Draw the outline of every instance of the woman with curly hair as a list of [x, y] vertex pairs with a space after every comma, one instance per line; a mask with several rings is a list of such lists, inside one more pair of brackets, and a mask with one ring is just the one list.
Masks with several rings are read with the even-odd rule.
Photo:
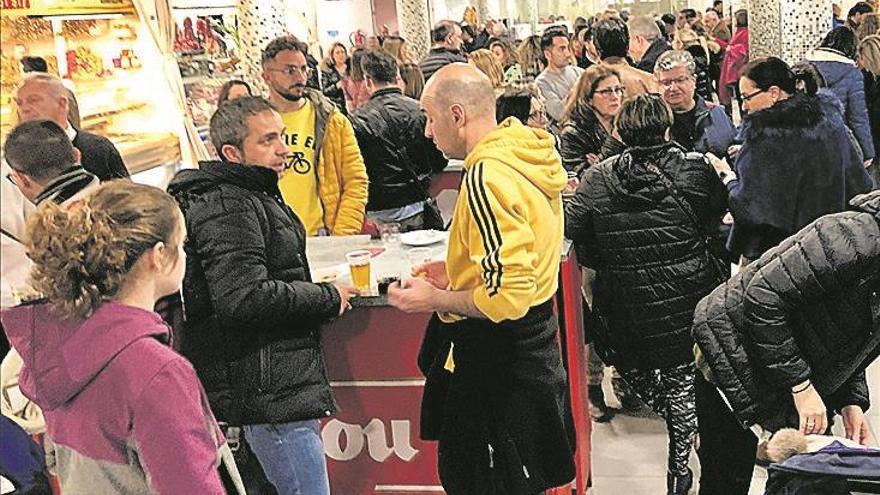
[[32, 273], [33, 286], [46, 300], [5, 310], [0, 316], [10, 341], [23, 357], [20, 389], [43, 410], [55, 455], [57, 472], [64, 493], [104, 493], [225, 494], [218, 472], [218, 449], [225, 443], [192, 365], [170, 347], [170, 329], [153, 310], [156, 300], [180, 290], [186, 265], [183, 245], [186, 234], [183, 216], [174, 199], [159, 189], [126, 181], [113, 181], [99, 187], [92, 195], [65, 207], [47, 201], [28, 220], [26, 247], [35, 267]]

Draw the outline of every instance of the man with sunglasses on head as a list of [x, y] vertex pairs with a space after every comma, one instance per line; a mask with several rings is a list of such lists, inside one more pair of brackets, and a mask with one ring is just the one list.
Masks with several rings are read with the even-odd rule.
[[279, 187], [284, 200], [302, 220], [308, 235], [355, 235], [362, 230], [368, 193], [368, 179], [362, 156], [351, 125], [342, 113], [319, 92], [308, 87], [310, 70], [307, 60], [307, 45], [290, 35], [277, 38], [268, 44], [262, 54], [263, 77], [269, 88], [269, 99], [279, 111], [285, 128], [283, 138], [289, 150], [287, 163], [279, 181]]

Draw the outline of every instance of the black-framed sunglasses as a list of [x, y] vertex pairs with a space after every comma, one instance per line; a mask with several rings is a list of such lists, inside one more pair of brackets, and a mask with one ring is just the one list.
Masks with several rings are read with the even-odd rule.
[[747, 95], [742, 95], [742, 98], [744, 102], [748, 102], [749, 101], [760, 94], [766, 92], [766, 90], [759, 90]]
[[270, 68], [266, 70], [275, 72], [279, 72], [288, 76], [292, 76], [296, 74], [301, 74], [307, 77], [310, 77], [312, 69], [307, 66], [299, 67], [290, 65], [280, 69], [274, 68]]

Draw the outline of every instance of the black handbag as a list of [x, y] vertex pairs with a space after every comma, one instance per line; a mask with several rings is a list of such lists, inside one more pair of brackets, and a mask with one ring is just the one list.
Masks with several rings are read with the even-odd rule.
[[608, 366], [616, 366], [619, 362], [619, 354], [610, 342], [610, 332], [607, 321], [595, 305], [591, 306], [585, 299], [582, 299], [583, 312], [584, 318], [584, 330], [585, 342], [593, 346], [592, 348], [603, 362]]

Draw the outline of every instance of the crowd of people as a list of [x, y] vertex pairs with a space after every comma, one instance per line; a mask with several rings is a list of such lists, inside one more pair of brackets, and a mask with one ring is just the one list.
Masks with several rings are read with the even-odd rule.
[[[404, 312], [433, 314], [418, 361], [426, 377], [421, 436], [439, 442], [439, 475], [447, 494], [536, 494], [573, 480], [574, 429], [553, 308], [563, 237], [571, 239], [585, 274], [583, 300], [590, 351], [589, 394], [597, 422], [612, 420], [600, 386], [605, 366], [614, 366], [621, 394], [661, 415], [668, 430], [667, 494], [688, 494], [698, 482], [687, 462], [699, 436], [700, 494], [746, 495], [760, 442], [750, 426], [773, 432], [792, 426], [806, 436], [826, 434], [839, 413], [849, 441], [868, 446], [866, 367], [880, 355], [880, 199], [877, 155], [880, 132], [880, 30], [874, 6], [861, 1], [821, 40], [807, 57], [792, 66], [778, 57], [749, 58], [748, 14], [743, 9], [728, 19], [720, 0], [704, 12], [688, 9], [654, 18], [609, 10], [517, 41], [500, 20], [479, 25], [471, 7], [462, 22], [444, 20], [433, 26], [429, 53], [418, 61], [404, 38], [384, 32], [354, 47], [333, 43], [320, 63], [301, 40], [286, 34], [267, 43], [260, 60], [266, 95], [240, 80], [224, 85], [208, 132], [216, 158], [177, 173], [165, 191], [131, 182], [120, 154], [106, 138], [78, 129], [72, 92], [35, 62], [14, 94], [17, 123], [3, 144], [2, 325], [11, 347], [2, 365], [2, 432], [42, 434], [49, 457], [24, 449], [36, 467], [13, 481], [38, 493], [48, 493], [47, 469], [58, 477], [63, 493], [226, 493], [330, 494], [330, 487], [319, 422], [337, 411], [324, 360], [322, 326], [352, 309], [354, 286], [313, 282], [306, 251], [307, 236], [351, 236], [394, 221], [402, 230], [450, 230], [447, 259], [413, 267], [413, 276], [388, 288], [388, 303]], [[428, 192], [432, 177], [451, 160], [462, 161], [461, 187], [448, 225]], [[258, 462], [239, 472], [226, 440], [243, 441]], [[157, 311], [177, 294], [185, 303], [172, 331]]]

